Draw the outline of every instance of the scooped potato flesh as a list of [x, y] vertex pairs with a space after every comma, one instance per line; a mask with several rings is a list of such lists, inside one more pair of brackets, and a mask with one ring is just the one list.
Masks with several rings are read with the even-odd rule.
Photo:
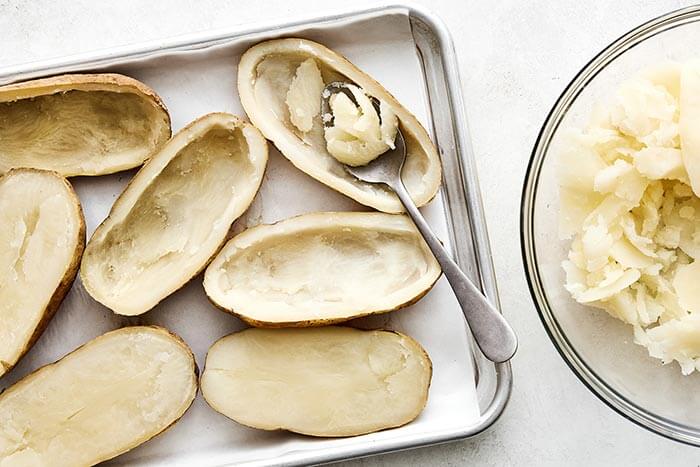
[[[261, 175], [245, 155], [248, 151], [246, 140], [239, 128], [233, 133], [227, 129], [216, 127], [191, 142], [176, 155], [140, 195], [130, 212], [95, 245], [89, 247], [89, 264], [83, 273], [96, 287], [109, 295], [103, 298], [111, 308], [124, 314], [131, 314], [132, 304], [137, 315], [154, 306], [162, 297], [158, 292], [184, 268], [189, 267], [193, 257], [200, 255], [200, 249], [208, 243], [214, 229], [238, 192]], [[142, 310], [144, 301], [150, 302], [146, 308]]]
[[213, 345], [208, 354], [201, 384], [204, 397], [214, 409], [242, 424], [267, 430], [282, 429], [315, 436], [352, 436], [406, 424], [417, 417], [426, 403], [432, 371], [430, 360], [418, 343], [406, 336], [389, 331], [366, 331], [342, 327], [298, 329], [250, 329], [224, 337]]
[[320, 71], [317, 66], [315, 60], [309, 58], [301, 63], [297, 68], [295, 75], [290, 84], [286, 97], [286, 101], [289, 112], [290, 121], [299, 131], [308, 132], [313, 128], [314, 118], [320, 114], [321, 102], [321, 95], [324, 87], [324, 83]]
[[102, 173], [107, 167], [134, 166], [133, 159], [143, 160], [162, 138], [161, 129], [167, 122], [156, 125], [155, 120], [163, 119], [163, 112], [141, 96], [129, 92], [122, 93], [103, 91], [72, 91], [0, 103], [0, 171], [15, 167], [29, 167], [55, 171], [68, 176], [73, 175]]
[[62, 178], [50, 173], [33, 171], [14, 171], [0, 179], [0, 273], [0, 375], [17, 361], [37, 328], [53, 295], [74, 261], [77, 249], [82, 247], [83, 238], [81, 232], [82, 216], [75, 197]]
[[678, 121], [680, 137], [680, 143], [683, 161], [692, 189], [696, 196], [700, 196], [700, 138], [698, 134], [698, 125], [700, 125], [700, 60], [691, 60], [682, 66], [680, 73], [679, 105], [680, 109]]
[[332, 114], [321, 118], [332, 118], [332, 125], [325, 127], [325, 135], [328, 152], [339, 162], [352, 166], [361, 166], [367, 164], [386, 152], [395, 147], [394, 143], [398, 127], [397, 117], [386, 103], [380, 100], [378, 113], [369, 97], [357, 86], [350, 85], [349, 88], [354, 97], [355, 103], [346, 94], [337, 93], [330, 97], [329, 102]]
[[573, 237], [566, 260], [562, 264], [566, 276], [565, 287], [576, 301], [602, 309], [614, 317], [632, 325], [636, 343], [647, 347], [649, 355], [666, 363], [677, 361], [684, 375], [700, 369], [700, 353], [697, 339], [700, 334], [700, 218], [700, 140], [698, 133], [700, 117], [700, 62], [694, 60], [684, 63], [668, 63], [656, 65], [621, 83], [612, 98], [596, 106], [588, 126], [583, 129], [570, 128], [562, 141], [559, 157], [561, 238]]
[[394, 141], [398, 126], [397, 116], [385, 102], [381, 101], [379, 114], [370, 99], [361, 88], [348, 83], [348, 88], [353, 96], [354, 102], [342, 92], [329, 96], [330, 114], [324, 115], [320, 115], [320, 111], [324, 88], [323, 78], [315, 60], [310, 58], [302, 62], [297, 68], [288, 90], [286, 100], [291, 123], [301, 132], [309, 132], [313, 127], [313, 120], [318, 114], [326, 125], [324, 132], [328, 153], [341, 163], [353, 166], [365, 165], [388, 150], [394, 148]]
[[125, 452], [161, 432], [182, 416], [195, 397], [197, 387], [194, 360], [186, 345], [163, 329], [148, 327], [132, 327], [118, 330], [99, 337], [65, 357], [55, 364], [46, 366], [24, 378], [0, 395], [0, 467], [31, 466], [61, 466], [92, 465]]
[[411, 301], [428, 290], [440, 275], [440, 267], [408, 219], [397, 215], [370, 213], [320, 213], [297, 217], [271, 226], [260, 226], [232, 240], [212, 263], [205, 277], [205, 289], [215, 303], [244, 317], [258, 322], [277, 323], [304, 322], [312, 320], [340, 320], [374, 312], [391, 310]]

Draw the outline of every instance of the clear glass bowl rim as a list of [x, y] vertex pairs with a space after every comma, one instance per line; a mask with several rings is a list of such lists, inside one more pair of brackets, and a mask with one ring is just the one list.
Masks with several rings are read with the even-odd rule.
[[534, 219], [534, 209], [541, 170], [551, 141], [567, 111], [586, 86], [609, 64], [625, 52], [652, 37], [683, 25], [700, 21], [700, 5], [676, 10], [649, 21], [633, 29], [610, 44], [584, 66], [563, 91], [550, 111], [538, 135], [527, 168], [521, 196], [520, 225], [521, 252], [530, 293], [542, 323], [559, 354], [582, 383], [607, 405], [624, 417], [642, 427], [672, 440], [700, 447], [700, 427], [693, 427], [678, 423], [648, 411], [620, 394], [595, 372], [581, 357], [572, 345], [557, 320], [548, 303], [540, 275], [535, 254]]

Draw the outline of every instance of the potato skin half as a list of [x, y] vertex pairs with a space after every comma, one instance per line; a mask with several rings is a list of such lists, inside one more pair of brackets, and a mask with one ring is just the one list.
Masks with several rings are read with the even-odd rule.
[[[379, 328], [375, 329], [363, 329], [345, 325], [340, 327], [366, 332], [384, 332], [391, 333], [411, 341], [420, 351], [428, 364], [428, 384], [420, 407], [416, 414], [413, 418], [402, 423], [386, 427], [379, 430], [371, 430], [351, 435], [339, 435], [317, 434], [309, 432], [294, 431], [283, 427], [271, 428], [263, 428], [251, 425], [234, 420], [223, 414], [220, 414], [238, 424], [249, 428], [272, 432], [278, 432], [283, 431], [301, 434], [301, 435], [319, 438], [345, 438], [363, 435], [376, 432], [389, 430], [407, 425], [415, 420], [422, 412], [427, 404], [433, 373], [433, 364], [427, 352], [421, 344], [410, 336], [397, 331]], [[209, 406], [218, 413], [220, 413], [207, 399], [203, 392], [202, 396]], [[222, 338], [245, 331], [245, 329], [230, 334]], [[202, 387], [202, 374], [199, 378], [199, 387]], [[205, 362], [209, 355], [209, 350], [205, 358]], [[204, 370], [206, 372], [206, 363]]]
[[43, 312], [42, 316], [33, 333], [22, 350], [15, 364], [10, 364], [4, 361], [0, 362], [2, 366], [0, 369], [0, 378], [6, 373], [10, 371], [32, 347], [43, 333], [50, 321], [57, 311], [71, 287], [78, 273], [79, 268], [86, 242], [86, 226], [83, 211], [78, 197], [69, 181], [66, 178], [55, 172], [29, 168], [20, 168], [11, 170], [4, 175], [0, 176], [0, 178], [20, 173], [33, 173], [48, 174], [60, 179], [67, 188], [74, 205], [79, 222], [78, 242], [74, 251], [72, 259], [64, 275], [51, 297]]
[[[39, 96], [56, 94], [73, 90], [84, 91], [97, 91], [130, 92], [144, 97], [153, 103], [155, 107], [163, 113], [166, 125], [166, 130], [161, 140], [154, 150], [155, 151], [172, 136], [172, 122], [168, 109], [160, 96], [152, 89], [143, 83], [128, 76], [116, 73], [92, 73], [90, 74], [66, 74], [26, 81], [0, 86], [0, 103], [7, 102], [14, 102], [20, 100]], [[99, 173], [83, 174], [78, 175], [95, 176], [111, 174], [130, 169], [127, 167], [100, 171]], [[129, 168], [135, 168], [145, 163], [151, 158], [150, 153], [140, 164], [134, 164]]]
[[[250, 127], [259, 133], [257, 128], [244, 118], [224, 112], [212, 112], [203, 115], [190, 122], [186, 126], [179, 130], [175, 137], [180, 134], [189, 132], [204, 120], [211, 117], [218, 116], [225, 116], [235, 121], [236, 126], [243, 127]], [[206, 269], [209, 264], [218, 254], [225, 245], [229, 239], [231, 233], [227, 233], [216, 247], [212, 253], [193, 275], [184, 281], [174, 290], [167, 295], [161, 298], [159, 302], [140, 314], [146, 313], [154, 308], [159, 303], [185, 286]], [[109, 213], [105, 218], [97, 227], [93, 233], [93, 237], [99, 232], [107, 228], [115, 215], [115, 211], [120, 207], [123, 202], [122, 197], [135, 183], [139, 173], [137, 172], [128, 182], [110, 209]], [[233, 222], [241, 218], [250, 207], [259, 193], [267, 168], [267, 163], [269, 156], [269, 148], [267, 144], [267, 140], [260, 134], [260, 138], [265, 142], [264, 149], [264, 165], [261, 172], [260, 182], [256, 186], [254, 195], [250, 202], [242, 214], [235, 218]], [[93, 295], [87, 286], [86, 289], [92, 298], [104, 306], [110, 308], [109, 306]], [[83, 285], [87, 282], [84, 277], [84, 270], [79, 263], [78, 267]], [[143, 169], [150, 162], [150, 158], [144, 161]], [[163, 147], [158, 147], [152, 155], [157, 154]]]
[[[389, 313], [395, 311], [414, 305], [428, 294], [443, 275], [441, 269], [439, 273], [435, 278], [434, 281], [417, 295], [407, 301], [388, 309], [377, 310], [366, 313], [355, 314], [345, 317], [322, 319], [315, 319], [295, 321], [270, 321], [258, 320], [247, 316], [232, 308], [227, 308], [217, 303], [210, 295], [206, 287], [204, 289], [207, 298], [212, 305], [221, 311], [233, 315], [251, 327], [266, 328], [274, 329], [277, 328], [292, 328], [315, 327], [344, 323], [352, 320], [374, 315]], [[261, 224], [251, 227], [247, 230], [254, 229], [260, 227], [267, 227], [274, 226], [295, 219], [316, 214], [320, 215], [329, 213], [320, 211], [318, 212], [301, 214], [276, 221], [269, 224]], [[216, 255], [212, 255], [211, 262], [225, 246], [229, 239], [220, 246]]]
[[113, 330], [99, 336], [84, 343], [54, 362], [45, 365], [36, 369], [25, 376], [13, 385], [1, 391], [0, 392], [0, 399], [30, 380], [40, 371], [46, 368], [54, 366], [58, 364], [67, 357], [91, 344], [94, 340], [109, 334], [133, 327], [149, 328], [168, 335], [171, 338], [178, 343], [180, 347], [186, 351], [193, 362], [194, 394], [189, 403], [183, 410], [181, 415], [175, 419], [168, 425], [158, 432], [138, 442], [132, 446], [117, 453], [112, 453], [107, 457], [100, 459], [95, 465], [115, 458], [130, 451], [135, 448], [165, 432], [179, 421], [194, 403], [199, 386], [199, 371], [194, 354], [191, 349], [183, 339], [177, 334], [163, 327], [156, 325], [141, 325], [137, 326], [129, 326]]
[[[248, 69], [255, 56], [266, 56], [258, 50], [273, 49], [282, 50], [288, 47], [303, 49], [308, 56], [347, 76], [361, 76], [364, 83], [361, 87], [369, 90], [373, 89], [380, 91], [372, 95], [383, 100], [394, 109], [401, 109], [399, 116], [400, 127], [404, 132], [408, 132], [420, 143], [425, 143], [426, 154], [435, 161], [434, 173], [432, 177], [434, 181], [428, 193], [422, 199], [413, 199], [418, 207], [427, 206], [436, 196], [441, 186], [443, 169], [440, 153], [423, 125], [414, 114], [402, 105], [383, 85], [344, 56], [320, 43], [301, 37], [285, 37], [258, 42], [248, 48], [241, 58], [238, 68], [237, 84], [243, 106], [254, 125], [258, 126], [265, 135], [285, 158], [300, 170], [320, 182], [362, 204], [387, 213], [401, 213], [405, 211], [397, 196], [391, 192], [389, 200], [376, 199], [363, 195], [349, 193], [338, 187], [336, 182], [309, 172], [300, 158], [287, 155], [287, 148], [283, 148], [284, 141], [271, 135], [265, 128], [264, 119], [254, 111], [254, 104], [250, 102], [250, 90], [247, 82], [251, 77], [249, 73], [254, 69]], [[257, 67], [258, 61], [253, 68]]]

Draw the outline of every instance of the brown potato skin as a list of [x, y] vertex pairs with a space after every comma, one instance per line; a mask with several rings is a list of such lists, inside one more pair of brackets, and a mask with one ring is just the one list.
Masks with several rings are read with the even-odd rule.
[[77, 275], [85, 246], [86, 242], [86, 226], [83, 211], [78, 197], [69, 181], [65, 178], [55, 172], [29, 168], [20, 168], [11, 170], [4, 175], [0, 176], [0, 178], [7, 177], [20, 173], [35, 173], [48, 174], [60, 179], [67, 188], [74, 203], [74, 207], [77, 212], [79, 220], [78, 242], [74, 251], [72, 259], [64, 275], [45, 308], [43, 314], [32, 335], [25, 345], [14, 365], [7, 362], [1, 362], [4, 371], [0, 373], [0, 378], [11, 370], [31, 348], [42, 334], [53, 316], [54, 316], [71, 287]]
[[[432, 361], [426, 351], [421, 344], [410, 336], [397, 331], [384, 329], [380, 328], [376, 329], [362, 329], [351, 326], [341, 326], [346, 328], [355, 329], [362, 331], [372, 331], [392, 333], [411, 341], [420, 349], [428, 363], [429, 379], [425, 394], [423, 400], [423, 404], [412, 419], [400, 424], [389, 426], [379, 430], [369, 431], [358, 433], [351, 435], [320, 435], [312, 433], [298, 432], [286, 429], [281, 427], [272, 429], [258, 427], [245, 424], [232, 419], [231, 420], [240, 425], [255, 429], [272, 432], [284, 431], [296, 433], [307, 436], [319, 438], [346, 438], [363, 435], [376, 432], [388, 430], [404, 426], [414, 421], [422, 412], [427, 404], [430, 387], [432, 383], [433, 369]], [[202, 397], [213, 410], [219, 413], [209, 402], [202, 392]], [[222, 338], [245, 331], [245, 329], [221, 337]], [[198, 381], [201, 388], [201, 374]], [[209, 352], [205, 357], [205, 363]], [[206, 372], [206, 364], [204, 370]], [[230, 418], [225, 415], [220, 415]]]
[[[131, 93], [144, 96], [165, 114], [167, 129], [165, 136], [156, 146], [155, 151], [172, 136], [171, 119], [168, 109], [158, 94], [152, 89], [143, 83], [131, 77], [115, 73], [95, 73], [93, 74], [67, 74], [38, 79], [0, 86], [0, 102], [13, 102], [19, 100], [42, 95], [49, 95], [71, 90], [94, 91], [112, 91], [128, 89]], [[116, 169], [89, 176], [104, 175], [129, 169]], [[142, 163], [135, 166], [139, 166], [148, 161], [150, 154]], [[33, 90], [45, 90], [42, 92], [30, 92]], [[10, 99], [5, 98], [7, 94], [11, 95]]]
[[[230, 234], [230, 226], [229, 232], [218, 246], [214, 252], [194, 275], [181, 284], [179, 288], [161, 300], [161, 302], [184, 287], [207, 268], [209, 264], [218, 254], [227, 242]], [[134, 181], [138, 172], [128, 182], [113, 204], [108, 215], [98, 226], [93, 233], [93, 236], [110, 220], [116, 207], [120, 200], [123, 193], [127, 191]], [[191, 122], [177, 133], [188, 131], [201, 120], [213, 114], [226, 113], [224, 112], [212, 112], [201, 116]], [[234, 223], [244, 215], [253, 203], [258, 195], [267, 170], [268, 164], [266, 163], [262, 173], [261, 182], [258, 186], [257, 190], [253, 199], [248, 207], [234, 222]], [[247, 125], [259, 130], [246, 119], [234, 115], [239, 124]], [[269, 157], [269, 147], [265, 144], [266, 154], [266, 158]], [[91, 297], [104, 306], [109, 308], [94, 297], [88, 292]], [[80, 271], [82, 281], [82, 271], [79, 260], [78, 268]], [[144, 166], [148, 163], [150, 159], [144, 160]], [[144, 314], [156, 307], [157, 303], [154, 307], [144, 312]], [[158, 151], [158, 147], [154, 153]]]
[[0, 399], [5, 396], [11, 391], [29, 380], [42, 369], [56, 365], [65, 358], [90, 344], [99, 337], [125, 329], [138, 327], [147, 328], [151, 328], [167, 334], [176, 341], [187, 351], [193, 362], [193, 372], [195, 388], [195, 393], [189, 404], [183, 411], [182, 415], [176, 419], [170, 424], [157, 433], [133, 446], [115, 454], [111, 454], [97, 461], [96, 464], [112, 459], [127, 452], [156, 437], [170, 428], [184, 416], [194, 402], [199, 386], [199, 370], [192, 350], [180, 336], [165, 328], [157, 325], [144, 325], [142, 326], [129, 326], [113, 330], [99, 336], [81, 345], [54, 362], [43, 366], [36, 369], [22, 378], [13, 385], [1, 391], [0, 392]]

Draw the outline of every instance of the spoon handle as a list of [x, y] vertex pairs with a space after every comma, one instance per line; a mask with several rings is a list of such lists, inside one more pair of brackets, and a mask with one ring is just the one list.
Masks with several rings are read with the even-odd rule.
[[485, 356], [490, 360], [497, 363], [509, 360], [514, 354], [517, 348], [517, 336], [498, 310], [494, 307], [461, 270], [433, 232], [411, 198], [401, 179], [399, 178], [392, 186], [405, 208], [407, 212], [422, 235], [440, 265], [445, 276], [452, 287], [464, 315], [477, 344]]

